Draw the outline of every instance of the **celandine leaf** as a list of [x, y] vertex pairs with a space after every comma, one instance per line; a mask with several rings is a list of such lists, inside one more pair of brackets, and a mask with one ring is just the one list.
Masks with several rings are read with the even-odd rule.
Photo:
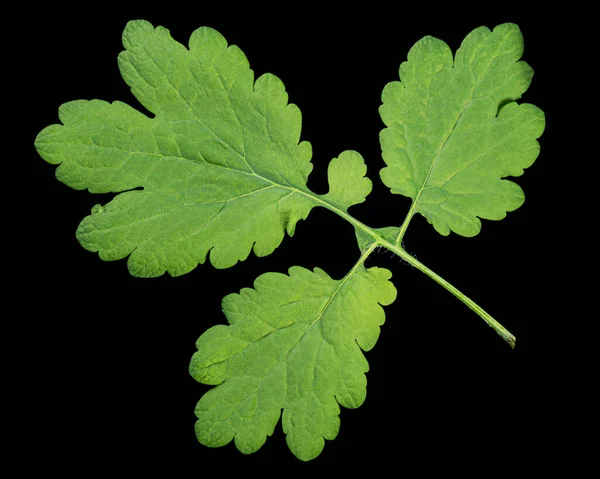
[[218, 268], [228, 267], [247, 257], [252, 248], [259, 257], [270, 253], [281, 243], [285, 231], [292, 235], [297, 221], [306, 217], [313, 206], [306, 184], [312, 165], [310, 143], [300, 142], [301, 114], [296, 105], [290, 104], [282, 82], [270, 73], [255, 80], [244, 54], [235, 46], [228, 46], [224, 38], [213, 29], [201, 27], [192, 34], [188, 49], [172, 39], [168, 31], [144, 21], [131, 21], [122, 35], [126, 50], [119, 55], [119, 66], [123, 77], [141, 103], [156, 116], [151, 119], [120, 101], [110, 104], [99, 100], [70, 102], [60, 108], [60, 118], [64, 125], [51, 125], [38, 135], [35, 146], [46, 161], [59, 165], [56, 177], [71, 187], [96, 193], [122, 192], [105, 206], [95, 208], [79, 227], [77, 237], [84, 247], [99, 254], [103, 260], [117, 260], [129, 255], [128, 268], [133, 275], [146, 277], [159, 276], [166, 271], [173, 275], [184, 274], [204, 262], [209, 250], [211, 263]]
[[525, 194], [517, 184], [501, 178], [508, 176], [518, 176], [534, 162], [539, 152], [538, 138], [544, 130], [544, 117], [541, 109], [529, 104], [519, 105], [515, 102], [529, 86], [534, 71], [524, 62], [519, 60], [523, 51], [523, 37], [515, 24], [503, 24], [491, 31], [485, 27], [477, 28], [466, 37], [453, 60], [449, 47], [442, 41], [432, 37], [425, 37], [414, 45], [408, 55], [408, 60], [400, 66], [400, 82], [391, 82], [384, 88], [380, 113], [386, 126], [380, 135], [383, 157], [388, 166], [381, 170], [381, 178], [391, 191], [414, 199], [409, 217], [416, 212], [422, 213], [440, 234], [447, 235], [451, 230], [463, 236], [474, 236], [481, 230], [480, 218], [498, 220], [523, 204]]
[[360, 153], [353, 150], [341, 152], [338, 158], [331, 159], [328, 168], [329, 192], [323, 196], [324, 200], [345, 212], [351, 206], [364, 202], [367, 195], [372, 191], [372, 183], [370, 179], [365, 176], [367, 169], [365, 162]]
[[354, 409], [362, 404], [366, 395], [366, 373], [368, 364], [361, 351], [371, 349], [376, 343], [385, 315], [380, 305], [392, 304], [397, 292], [389, 279], [392, 275], [387, 269], [357, 267], [341, 280], [334, 280], [317, 267], [314, 272], [297, 266], [290, 268], [289, 275], [268, 272], [256, 279], [253, 290], [248, 288], [223, 298], [223, 310], [230, 324], [215, 326], [204, 333], [197, 342], [198, 351], [192, 358], [190, 373], [200, 382], [219, 385], [204, 395], [197, 405], [196, 434], [201, 443], [213, 447], [225, 445], [233, 439], [239, 450], [251, 454], [263, 445], [267, 436], [272, 434], [283, 409], [282, 425], [291, 451], [302, 460], [314, 459], [322, 451], [325, 439], [335, 439], [339, 429], [339, 405]]
[[372, 187], [363, 158], [355, 151], [345, 151], [328, 164], [329, 193], [320, 196], [307, 189], [307, 178], [312, 168], [310, 143], [300, 142], [301, 118], [299, 108], [289, 103], [283, 83], [268, 73], [255, 80], [244, 54], [213, 29], [201, 27], [192, 34], [187, 48], [172, 39], [167, 29], [136, 20], [125, 28], [119, 64], [122, 75], [140, 102], [155, 116], [151, 118], [121, 102], [75, 101], [62, 105], [58, 113], [63, 124], [48, 126], [36, 138], [36, 148], [47, 162], [58, 165], [56, 176], [69, 186], [95, 193], [119, 193], [107, 205], [96, 205], [79, 227], [76, 235], [83, 246], [109, 261], [127, 257], [131, 274], [146, 277], [189, 272], [210, 255], [211, 264], [222, 269], [246, 258], [252, 249], [259, 256], [270, 254], [314, 206], [324, 206], [353, 224], [362, 257], [345, 277], [336, 281], [318, 268], [312, 271], [294, 265], [286, 274], [268, 273], [258, 277], [253, 287], [223, 298], [223, 310], [230, 324], [215, 326], [199, 337], [189, 372], [199, 381], [214, 386], [197, 404], [196, 435], [202, 444], [219, 447], [233, 440], [244, 454], [259, 450], [280, 419], [291, 451], [302, 460], [314, 459], [339, 430], [339, 405], [355, 409], [365, 400], [367, 362], [361, 351], [373, 348], [385, 318], [383, 308], [397, 297], [387, 269], [364, 267], [364, 261], [378, 246], [386, 247], [445, 287], [484, 319], [514, 348], [515, 337], [478, 305], [398, 246], [414, 213], [421, 212], [439, 233], [472, 236], [480, 232], [480, 218], [499, 220], [523, 203], [523, 190], [503, 177], [520, 175], [537, 158], [544, 116], [536, 106], [516, 103], [531, 81], [532, 71], [522, 60], [523, 42], [518, 26], [502, 24], [492, 32], [483, 26], [468, 34], [454, 58], [445, 42], [427, 36], [412, 48], [400, 69], [400, 81], [385, 86], [380, 114], [387, 127], [380, 134], [385, 167], [380, 177], [392, 191], [414, 199], [404, 224], [373, 229], [348, 214], [348, 208], [364, 201]]

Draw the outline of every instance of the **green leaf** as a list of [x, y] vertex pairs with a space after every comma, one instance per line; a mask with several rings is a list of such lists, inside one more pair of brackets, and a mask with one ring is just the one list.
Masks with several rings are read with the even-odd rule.
[[319, 455], [324, 446], [324, 439], [335, 439], [339, 429], [339, 405], [354, 409], [365, 401], [368, 364], [361, 351], [368, 351], [376, 344], [385, 316], [381, 305], [392, 304], [397, 293], [389, 279], [392, 275], [388, 270], [377, 268], [366, 269], [359, 262], [351, 272], [341, 280], [334, 280], [317, 267], [313, 272], [296, 266], [289, 269], [289, 276], [277, 273], [267, 273], [256, 279], [253, 290], [248, 288], [223, 298], [223, 310], [231, 326], [218, 325], [205, 332], [197, 342], [198, 350], [191, 359], [190, 372], [198, 381], [218, 386], [205, 394], [198, 404], [196, 431], [199, 441], [208, 446], [222, 446], [234, 439], [238, 450], [251, 454], [263, 445], [267, 436], [272, 434], [283, 409], [282, 423], [290, 449], [300, 459], [309, 460]]
[[314, 206], [326, 207], [353, 225], [361, 257], [344, 279], [334, 280], [318, 268], [311, 272], [295, 265], [288, 274], [268, 273], [257, 278], [253, 288], [223, 298], [223, 310], [230, 324], [212, 327], [199, 338], [189, 371], [198, 381], [215, 386], [198, 402], [196, 432], [201, 443], [219, 447], [233, 440], [243, 453], [255, 452], [273, 432], [280, 417], [290, 450], [302, 460], [312, 460], [339, 431], [339, 405], [355, 409], [365, 400], [368, 364], [362, 352], [373, 348], [385, 318], [381, 305], [391, 304], [397, 295], [388, 270], [363, 266], [371, 252], [384, 247], [453, 293], [514, 348], [516, 338], [480, 306], [404, 250], [400, 242], [413, 215], [420, 211], [441, 234], [477, 235], [481, 218], [500, 219], [523, 203], [522, 189], [504, 177], [520, 175], [537, 158], [544, 121], [543, 113], [532, 105], [516, 103], [531, 81], [532, 69], [520, 60], [524, 45], [518, 27], [508, 23], [491, 32], [483, 26], [468, 34], [454, 59], [446, 43], [427, 36], [412, 48], [400, 69], [401, 82], [391, 82], [384, 90], [380, 113], [387, 127], [381, 133], [382, 154], [387, 165], [380, 173], [384, 182], [394, 192], [414, 199], [404, 225], [372, 228], [348, 214], [349, 207], [363, 202], [372, 189], [363, 158], [356, 151], [345, 151], [328, 164], [329, 193], [318, 196], [306, 187], [311, 168], [311, 144], [300, 141], [301, 119], [299, 108], [289, 102], [282, 82], [274, 75], [264, 74], [256, 80], [243, 53], [215, 31], [204, 26], [193, 33], [187, 48], [173, 40], [166, 29], [141, 21], [129, 22], [123, 35], [124, 52], [119, 55], [119, 69], [135, 96], [154, 116], [150, 117], [120, 102], [76, 101], [63, 105], [58, 112], [63, 124], [46, 127], [36, 138], [36, 147], [44, 160], [57, 165], [56, 176], [71, 187], [96, 193], [119, 192], [107, 205], [96, 205], [78, 227], [77, 236], [83, 246], [109, 261], [129, 256], [128, 267], [135, 276], [181, 275], [210, 257], [211, 264], [224, 269], [247, 257], [252, 249], [259, 256], [270, 254]]
[[344, 212], [351, 206], [364, 202], [367, 195], [372, 191], [372, 184], [371, 180], [365, 177], [367, 168], [361, 155], [357, 151], [350, 150], [342, 153], [338, 158], [334, 158], [330, 163], [328, 169], [328, 174], [330, 190], [323, 198]]
[[443, 41], [427, 36], [415, 44], [408, 54], [408, 60], [400, 66], [400, 82], [391, 82], [384, 88], [380, 113], [386, 127], [380, 137], [384, 161], [389, 165], [381, 170], [381, 179], [393, 192], [413, 198], [413, 203], [408, 219], [416, 212], [422, 213], [440, 234], [447, 235], [451, 230], [463, 236], [474, 236], [481, 230], [480, 218], [498, 220], [523, 204], [525, 194], [517, 184], [501, 178], [519, 175], [534, 162], [539, 152], [538, 138], [544, 129], [544, 117], [542, 111], [530, 104], [519, 105], [515, 102], [529, 86], [534, 71], [524, 62], [519, 60], [523, 51], [523, 37], [515, 24], [503, 24], [491, 31], [485, 27], [477, 28], [466, 37], [453, 60], [449, 47]]
[[285, 230], [292, 236], [297, 221], [306, 217], [315, 204], [305, 183], [312, 168], [310, 143], [300, 142], [301, 114], [296, 105], [290, 104], [282, 82], [270, 73], [255, 80], [244, 54], [235, 46], [228, 46], [224, 38], [213, 29], [201, 27], [192, 34], [188, 49], [172, 39], [167, 29], [143, 21], [128, 23], [123, 35], [124, 52], [119, 55], [119, 66], [123, 77], [141, 103], [156, 116], [152, 119], [121, 102], [77, 101], [63, 105], [59, 112], [63, 125], [52, 125], [41, 132], [36, 141], [37, 150], [46, 161], [59, 165], [56, 173], [59, 180], [76, 189], [89, 189], [91, 193], [122, 192], [104, 207], [95, 207], [79, 226], [77, 236], [82, 245], [105, 260], [121, 259], [129, 255], [128, 266], [133, 276], [158, 276], [167, 271], [172, 275], [184, 274], [204, 262], [209, 250], [211, 263], [218, 268], [226, 268], [247, 257], [252, 248], [259, 257], [269, 254], [281, 243]]

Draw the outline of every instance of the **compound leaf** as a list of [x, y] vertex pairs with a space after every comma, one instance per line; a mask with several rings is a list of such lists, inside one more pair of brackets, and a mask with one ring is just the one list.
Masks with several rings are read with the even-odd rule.
[[252, 248], [259, 257], [270, 253], [281, 243], [285, 230], [292, 236], [297, 221], [306, 217], [313, 205], [306, 182], [312, 168], [310, 143], [300, 142], [301, 114], [296, 105], [290, 104], [282, 82], [270, 73], [255, 80], [244, 54], [235, 46], [228, 46], [224, 38], [213, 29], [201, 27], [192, 34], [188, 49], [171, 38], [168, 30], [142, 20], [129, 22], [122, 36], [126, 50], [119, 55], [119, 66], [123, 77], [141, 103], [156, 116], [152, 119], [121, 102], [77, 101], [65, 104], [59, 110], [62, 125], [51, 125], [38, 135], [36, 146], [41, 156], [50, 163], [59, 164], [56, 177], [71, 187], [96, 193], [122, 192], [105, 206], [97, 205], [78, 227], [77, 238], [86, 249], [98, 252], [102, 259], [115, 260], [129, 256], [128, 267], [133, 276], [161, 276], [166, 270], [172, 275], [184, 274], [204, 262], [209, 251], [211, 263], [218, 268], [228, 267], [247, 257]]
[[[350, 207], [364, 201], [372, 188], [362, 156], [347, 150], [331, 161], [328, 172], [329, 193], [318, 196], [307, 188], [307, 178], [312, 168], [310, 143], [300, 142], [301, 118], [299, 108], [289, 103], [283, 83], [268, 73], [255, 80], [244, 54], [213, 29], [201, 27], [192, 34], [187, 48], [172, 39], [167, 29], [136, 20], [126, 26], [119, 62], [121, 73], [139, 101], [155, 116], [150, 117], [121, 102], [75, 101], [62, 105], [59, 114], [62, 125], [51, 125], [38, 135], [35, 146], [46, 161], [58, 165], [56, 176], [69, 186], [95, 193], [119, 193], [107, 205], [96, 205], [80, 225], [76, 235], [83, 246], [108, 261], [128, 257], [129, 271], [135, 276], [183, 275], [209, 256], [212, 264], [222, 269], [246, 258], [252, 249], [259, 256], [270, 254], [314, 206], [325, 206], [353, 223], [362, 257], [345, 277], [336, 281], [317, 267], [313, 272], [295, 265], [285, 274], [265, 273], [251, 287], [223, 298], [223, 310], [230, 324], [212, 327], [199, 338], [189, 371], [200, 382], [216, 386], [203, 396], [196, 407], [196, 435], [202, 444], [217, 447], [234, 440], [239, 450], [248, 454], [261, 448], [281, 417], [290, 450], [302, 461], [318, 457], [326, 440], [335, 438], [340, 428], [339, 405], [354, 409], [365, 401], [368, 364], [363, 354], [375, 345], [385, 316], [381, 306], [391, 304], [397, 295], [387, 269], [363, 267], [365, 258], [378, 246], [385, 246], [434, 278], [440, 278], [397, 246], [412, 215], [420, 211], [439, 233], [473, 236], [481, 229], [479, 218], [500, 219], [523, 203], [522, 189], [503, 177], [520, 175], [537, 157], [545, 119], [536, 106], [516, 103], [531, 81], [532, 69], [520, 60], [524, 45], [517, 25], [501, 24], [492, 32], [483, 26], [468, 34], [454, 58], [445, 42], [427, 36], [412, 48], [400, 69], [400, 81], [385, 86], [380, 113], [386, 127], [380, 137], [386, 167], [381, 170], [382, 181], [394, 192], [414, 199], [405, 225], [371, 229], [346, 213]], [[479, 314], [505, 338], [513, 336], [479, 307]], [[452, 292], [475, 311], [474, 302], [453, 288]]]
[[196, 430], [199, 441], [208, 446], [222, 446], [234, 439], [239, 451], [251, 454], [262, 446], [267, 436], [272, 434], [283, 409], [282, 423], [290, 449], [300, 459], [309, 460], [319, 455], [324, 446], [324, 439], [335, 439], [339, 429], [339, 405], [354, 409], [362, 404], [366, 395], [366, 372], [369, 366], [360, 349], [367, 351], [374, 346], [385, 318], [381, 305], [392, 304], [397, 293], [389, 279], [392, 275], [388, 270], [377, 268], [366, 269], [360, 264], [341, 280], [334, 280], [318, 268], [312, 271], [296, 266], [289, 269], [289, 275], [268, 272], [256, 279], [253, 289], [247, 288], [223, 298], [223, 309], [230, 325], [218, 325], [205, 332], [197, 342], [198, 351], [193, 356], [190, 367], [191, 375], [201, 382], [218, 386], [205, 394], [198, 403]]
[[380, 171], [382, 180], [393, 192], [413, 198], [412, 212], [422, 213], [440, 234], [447, 235], [451, 230], [463, 236], [474, 236], [481, 230], [480, 218], [498, 220], [504, 218], [507, 212], [517, 209], [524, 202], [524, 193], [517, 184], [501, 178], [519, 175], [534, 162], [539, 152], [538, 138], [544, 129], [544, 117], [542, 111], [530, 104], [519, 105], [515, 102], [529, 86], [534, 71], [524, 62], [519, 60], [523, 51], [523, 37], [515, 24], [503, 24], [491, 31], [485, 27], [477, 28], [465, 38], [454, 59], [448, 46], [442, 41], [432, 37], [425, 37], [414, 45], [408, 55], [408, 60], [400, 66], [400, 82], [391, 82], [384, 88], [380, 113], [386, 127], [380, 135], [383, 157], [387, 166]]

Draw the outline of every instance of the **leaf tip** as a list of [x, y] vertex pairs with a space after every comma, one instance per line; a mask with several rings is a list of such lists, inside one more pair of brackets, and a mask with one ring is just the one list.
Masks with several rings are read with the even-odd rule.
[[127, 22], [122, 35], [122, 40], [123, 46], [127, 49], [131, 48], [137, 44], [142, 44], [147, 37], [153, 34], [154, 30], [154, 26], [148, 21], [139, 19], [140, 20], [132, 20]]

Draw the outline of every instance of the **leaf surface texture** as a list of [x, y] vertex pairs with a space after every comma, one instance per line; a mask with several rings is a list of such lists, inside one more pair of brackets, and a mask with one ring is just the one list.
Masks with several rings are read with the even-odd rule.
[[253, 289], [247, 288], [223, 298], [223, 309], [230, 325], [218, 325], [205, 332], [197, 342], [198, 351], [192, 358], [190, 373], [200, 382], [219, 385], [203, 396], [196, 408], [197, 421], [196, 432], [201, 443], [210, 446], [221, 446], [234, 439], [237, 447], [244, 453], [252, 453], [262, 446], [267, 436], [272, 434], [283, 409], [282, 424], [291, 451], [302, 460], [309, 460], [320, 454], [326, 440], [335, 438], [339, 429], [339, 405], [354, 409], [362, 404], [366, 395], [366, 372], [369, 366], [360, 349], [371, 350], [377, 340], [385, 317], [382, 306], [394, 302], [396, 291], [389, 279], [391, 275], [387, 269], [357, 267], [341, 280], [334, 280], [318, 268], [312, 271], [296, 266], [289, 269], [289, 275], [268, 272], [256, 279]]
[[416, 43], [409, 52], [407, 61], [400, 66], [400, 81], [391, 82], [384, 88], [380, 113], [386, 127], [380, 134], [383, 157], [388, 167], [381, 169], [381, 178], [391, 191], [413, 199], [413, 211], [423, 214], [439, 233], [446, 235], [453, 231], [464, 236], [474, 236], [481, 230], [480, 218], [498, 220], [522, 205], [524, 198], [523, 190], [516, 184], [503, 178], [509, 176], [518, 176], [534, 162], [539, 152], [538, 138], [544, 129], [543, 112], [533, 105], [516, 103], [531, 82], [533, 72], [527, 63], [519, 60], [523, 52], [523, 37], [515, 24], [503, 24], [491, 31], [486, 27], [477, 28], [464, 39], [454, 58], [449, 48], [443, 41], [428, 36]]
[[168, 31], [144, 21], [133, 21], [128, 24], [123, 35], [124, 52], [119, 55], [119, 66], [123, 77], [136, 97], [156, 117], [150, 118], [122, 102], [76, 101], [62, 105], [59, 112], [63, 125], [52, 125], [41, 132], [35, 144], [42, 157], [51, 163], [58, 164], [57, 177], [71, 187], [96, 193], [123, 192], [105, 206], [97, 206], [78, 228], [77, 237], [85, 248], [98, 252], [102, 259], [113, 260], [129, 256], [128, 267], [135, 276], [158, 276], [167, 271], [172, 275], [184, 274], [206, 259], [208, 251], [213, 266], [224, 268], [246, 258], [252, 249], [259, 257], [270, 253], [281, 243], [285, 230], [292, 235], [297, 221], [306, 217], [313, 206], [306, 183], [311, 168], [311, 148], [309, 142], [300, 142], [301, 114], [296, 105], [290, 104], [282, 82], [275, 75], [265, 74], [256, 80], [244, 54], [235, 46], [228, 46], [224, 38], [212, 28], [201, 27], [189, 39], [189, 49], [172, 39]]

